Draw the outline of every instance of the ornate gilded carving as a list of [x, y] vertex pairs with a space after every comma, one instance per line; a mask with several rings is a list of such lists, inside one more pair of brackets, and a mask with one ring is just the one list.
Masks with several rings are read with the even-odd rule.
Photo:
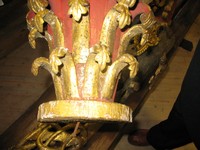
[[[56, 101], [51, 101], [40, 105], [38, 113], [38, 120], [42, 122], [57, 122], [66, 121], [70, 122], [83, 121], [119, 121], [132, 122], [132, 111], [128, 106], [114, 102], [118, 79], [119, 79], [124, 68], [128, 68], [130, 78], [134, 78], [138, 70], [138, 63], [136, 58], [132, 54], [128, 52], [128, 48], [132, 39], [135, 41], [138, 55], [146, 51], [149, 46], [157, 45], [159, 39], [156, 32], [158, 30], [157, 21], [148, 5], [139, 3], [147, 10], [145, 12], [137, 10], [136, 14], [140, 14], [140, 24], [133, 25], [132, 13], [130, 9], [136, 4], [136, 0], [118, 0], [108, 12], [103, 22], [99, 39], [94, 45], [90, 44], [90, 16], [89, 2], [86, 0], [73, 0], [58, 2], [68, 4], [66, 12], [70, 17], [72, 25], [70, 29], [72, 32], [72, 39], [69, 39], [65, 33], [67, 18], [60, 15], [56, 15], [56, 12], [51, 9], [52, 0], [50, 0], [50, 6], [46, 0], [28, 0], [28, 4], [30, 11], [27, 15], [27, 24], [30, 31], [29, 36], [29, 42], [32, 47], [36, 49], [36, 38], [43, 38], [48, 42], [49, 50], [49, 58], [42, 57], [35, 59], [32, 65], [32, 73], [37, 76], [39, 67], [43, 67], [51, 74], [55, 89], [56, 97]], [[58, 146], [58, 149], [73, 148], [80, 148], [86, 142], [87, 134], [84, 125], [82, 127], [79, 122], [76, 125], [72, 123], [66, 124], [43, 124], [37, 129], [23, 140], [17, 147], [27, 147], [27, 149], [38, 147], [42, 149], [54, 149]], [[118, 43], [115, 40], [118, 30], [122, 33]], [[66, 40], [72, 41], [72, 46], [67, 47]], [[74, 129], [72, 135], [66, 131]], [[55, 132], [51, 133], [52, 127]]]
[[49, 124], [39, 124], [37, 128], [33, 132], [29, 134], [23, 139], [22, 139], [20, 143], [11, 149], [16, 150], [29, 150], [39, 148], [37, 149], [56, 150], [72, 149], [76, 150], [79, 149], [86, 143], [87, 139], [87, 132], [86, 127], [87, 129], [87, 124], [80, 124], [80, 122], [76, 123], [72, 123], [68, 124], [63, 123], [57, 124], [53, 123]]
[[129, 8], [133, 7], [135, 5], [136, 1], [137, 0], [117, 0], [118, 4], [115, 4], [117, 5], [113, 7], [120, 13], [118, 17], [119, 27], [121, 29], [123, 29], [126, 25], [130, 25], [131, 21], [131, 15], [129, 11]]
[[[33, 63], [32, 68], [33, 75], [38, 75], [38, 68], [41, 66], [50, 72], [52, 76], [55, 88], [56, 98], [58, 100], [89, 100], [113, 102], [117, 84], [121, 72], [126, 66], [130, 71], [130, 78], [134, 78], [138, 69], [138, 64], [134, 55], [127, 53], [131, 40], [134, 39], [134, 46], [137, 50], [137, 55], [139, 55], [146, 51], [149, 46], [153, 46], [157, 44], [159, 40], [156, 32], [158, 29], [159, 25], [150, 9], [147, 5], [145, 6], [149, 12], [143, 13], [141, 14], [140, 19], [141, 23], [133, 26], [128, 27], [132, 22], [131, 14], [129, 9], [135, 5], [136, 1], [134, 0], [117, 0], [117, 3], [110, 10], [105, 17], [102, 27], [99, 42], [90, 47], [89, 43], [90, 39], [89, 20], [89, 3], [85, 0], [70, 0], [68, 3], [69, 7], [68, 14], [72, 16], [74, 20], [72, 22], [73, 28], [72, 45], [72, 49], [67, 48], [64, 43], [66, 36], [64, 38], [62, 21], [58, 18], [52, 10], [47, 9], [48, 3], [44, 0], [37, 1], [29, 0], [28, 4], [31, 11], [28, 13], [27, 18], [28, 29], [30, 30], [29, 41], [32, 47], [35, 48], [35, 39], [39, 37], [47, 40], [49, 47], [49, 58], [45, 58], [41, 57], [36, 59]], [[114, 41], [118, 27], [121, 29], [125, 27], [126, 25], [128, 28], [121, 38], [118, 49], [114, 51]], [[39, 121], [43, 121], [40, 117]]]
[[[175, 1], [173, 0], [153, 0], [153, 2], [151, 3], [153, 11], [155, 12], [159, 12], [160, 13], [163, 19], [165, 20], [170, 17], [173, 17], [169, 15], [172, 15], [173, 11], [174, 7], [173, 9]], [[158, 11], [162, 11], [160, 12]]]
[[87, 13], [88, 13], [89, 9], [89, 2], [88, 4], [87, 0], [69, 0], [69, 5], [70, 7], [68, 11], [68, 14], [73, 16], [74, 20], [79, 21], [81, 18], [81, 16]]
[[[73, 0], [69, 1], [69, 14], [72, 15], [75, 20], [73, 23], [74, 28], [73, 46], [73, 50], [64, 47], [64, 37], [62, 31], [62, 26], [60, 20], [52, 11], [47, 9], [47, 4], [43, 5], [30, 0], [29, 3], [29, 7], [31, 11], [28, 15], [27, 18], [28, 27], [30, 31], [29, 41], [33, 48], [35, 48], [35, 38], [40, 37], [45, 38], [48, 42], [50, 50], [49, 58], [38, 58], [33, 62], [32, 71], [34, 75], [38, 75], [38, 68], [41, 66], [51, 73], [54, 83], [57, 100], [67, 100], [76, 99], [85, 100], [92, 99], [94, 100], [113, 101], [114, 92], [119, 75], [122, 69], [129, 65], [130, 75], [132, 79], [136, 74], [138, 65], [136, 60], [132, 55], [123, 53], [119, 54], [112, 62], [110, 57], [113, 50], [113, 42], [117, 26], [122, 28], [126, 25], [129, 25], [131, 21], [130, 17], [129, 8], [135, 4], [135, 1], [125, 1], [119, 0], [117, 4], [108, 13], [103, 24], [102, 31], [99, 44], [97, 44], [89, 49], [87, 45], [81, 44], [81, 40], [85, 39], [87, 44], [89, 40], [88, 35], [89, 33], [88, 29], [89, 23], [87, 14], [89, 5], [87, 1]], [[46, 23], [50, 26], [50, 30], [44, 30], [44, 23]], [[123, 51], [127, 48], [126, 47], [122, 47]], [[106, 22], [109, 20], [110, 18], [110, 22]], [[136, 31], [132, 30], [130, 31], [134, 32]]]
[[155, 46], [159, 43], [160, 39], [158, 36], [158, 32], [160, 28], [166, 26], [167, 24], [159, 22], [157, 22], [152, 26], [142, 35], [138, 35], [134, 36], [132, 40], [133, 40], [132, 44], [129, 45], [128, 51], [131, 53], [132, 50], [133, 55], [138, 56], [142, 54], [150, 47]]

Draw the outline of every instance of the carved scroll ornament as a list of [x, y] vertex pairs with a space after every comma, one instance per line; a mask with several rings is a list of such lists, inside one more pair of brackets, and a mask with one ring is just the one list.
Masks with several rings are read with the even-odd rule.
[[[104, 0], [100, 1], [74, 0], [28, 0], [28, 6], [30, 10], [27, 16], [27, 24], [30, 31], [29, 36], [29, 42], [32, 47], [36, 49], [36, 38], [43, 38], [48, 42], [49, 50], [49, 58], [42, 57], [38, 58], [33, 62], [32, 69], [32, 74], [37, 75], [39, 67], [43, 67], [51, 74], [55, 88], [56, 100], [41, 104], [38, 113], [38, 121], [43, 122], [51, 122], [46, 125], [43, 124], [31, 134], [24, 139], [17, 147], [30, 145], [30, 139], [34, 137], [35, 141], [32, 146], [42, 147], [46, 149], [51, 149], [51, 145], [56, 147], [56, 141], [62, 141], [59, 149], [64, 149], [71, 144], [76, 150], [76, 143], [78, 148], [86, 142], [87, 136], [84, 125], [79, 122], [104, 121], [109, 121], [132, 122], [132, 110], [128, 106], [114, 102], [118, 79], [120, 78], [121, 72], [125, 67], [129, 69], [130, 78], [134, 78], [138, 70], [138, 63], [135, 56], [140, 55], [150, 46], [156, 45], [159, 41], [156, 31], [161, 24], [156, 20], [149, 6], [140, 2], [136, 4], [136, 0], [117, 0], [117, 2]], [[135, 41], [134, 46], [137, 52], [134, 54], [127, 52], [131, 40]], [[57, 125], [53, 122], [73, 122], [68, 125]], [[134, 25], [134, 18], [140, 14], [140, 21]], [[74, 131], [72, 135], [67, 133], [67, 129], [71, 129], [73, 126]], [[105, 12], [101, 14], [96, 10], [104, 7]], [[53, 133], [49, 131], [52, 127], [57, 129]], [[95, 20], [103, 21], [99, 24], [95, 24]]]

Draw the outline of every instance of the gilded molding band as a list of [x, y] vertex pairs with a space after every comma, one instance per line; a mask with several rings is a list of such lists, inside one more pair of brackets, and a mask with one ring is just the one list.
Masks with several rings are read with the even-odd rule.
[[59, 100], [55, 101], [51, 101], [40, 105], [38, 113], [38, 121], [47, 122], [75, 122], [77, 121], [88, 122], [88, 120], [97, 121], [114, 121], [123, 122], [132, 121], [132, 110], [128, 106], [116, 103], [99, 101], [95, 101], [89, 100], [91, 101], [75, 100]]

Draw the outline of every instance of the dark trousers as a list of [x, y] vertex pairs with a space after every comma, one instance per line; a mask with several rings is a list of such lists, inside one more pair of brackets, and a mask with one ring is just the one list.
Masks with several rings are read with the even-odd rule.
[[181, 90], [173, 107], [170, 113], [168, 118], [157, 125], [151, 128], [147, 136], [147, 139], [149, 142], [155, 149], [160, 150], [170, 149], [178, 147], [186, 144], [192, 142], [194, 142], [195, 146], [200, 150], [200, 42], [199, 42], [191, 62], [184, 79], [181, 88]]

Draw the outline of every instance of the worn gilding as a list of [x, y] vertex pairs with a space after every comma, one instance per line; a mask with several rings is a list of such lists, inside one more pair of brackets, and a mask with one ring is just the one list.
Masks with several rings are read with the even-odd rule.
[[[28, 4], [30, 11], [27, 16], [28, 29], [30, 30], [29, 39], [30, 44], [34, 49], [36, 46], [35, 38], [43, 38], [48, 41], [49, 49], [49, 58], [40, 57], [33, 62], [32, 69], [33, 74], [37, 75], [40, 66], [50, 72], [54, 83], [56, 96], [56, 101], [43, 104], [39, 107], [38, 120], [41, 121], [52, 121], [59, 120], [59, 115], [64, 120], [92, 120], [131, 121], [131, 112], [129, 108], [124, 109], [124, 105], [114, 103], [115, 96], [118, 80], [120, 77], [121, 71], [125, 68], [129, 69], [130, 78], [134, 78], [136, 76], [138, 69], [138, 63], [134, 55], [128, 52], [128, 48], [131, 40], [135, 40], [138, 55], [142, 54], [149, 46], [153, 46], [157, 44], [159, 40], [156, 33], [158, 28], [153, 27], [159, 24], [156, 20], [148, 5], [140, 3], [138, 5], [143, 7], [147, 10], [143, 11], [135, 9], [137, 15], [141, 13], [140, 18], [141, 23], [134, 25], [132, 23], [134, 10], [129, 9], [136, 5], [136, 0], [117, 0], [115, 4], [108, 11], [102, 24], [102, 28], [97, 31], [101, 33], [98, 41], [92, 46], [89, 40], [94, 37], [90, 37], [90, 3], [86, 0], [72, 0], [60, 2], [59, 8], [62, 9], [68, 4], [65, 15], [69, 15], [68, 18], [61, 15], [58, 10], [54, 11], [56, 3], [52, 0], [49, 0], [50, 7], [47, 0], [29, 0]], [[70, 40], [65, 33], [64, 29], [66, 22], [71, 20], [72, 36]], [[104, 105], [113, 113], [108, 118], [105, 114]], [[80, 104], [85, 107], [83, 112], [77, 110], [75, 107]], [[67, 47], [65, 43], [66, 39], [72, 41], [72, 46]], [[84, 112], [90, 112], [91, 110], [102, 113], [94, 113], [84, 116]], [[115, 40], [120, 30], [121, 33], [118, 42]], [[66, 104], [64, 108], [61, 107], [63, 103]], [[50, 9], [52, 5], [54, 9]], [[121, 116], [126, 116], [125, 119]], [[113, 114], [119, 114], [116, 116]]]
[[132, 121], [132, 110], [127, 106], [126, 105], [109, 102], [86, 100], [67, 100], [69, 101], [63, 100], [59, 100], [57, 101], [51, 101], [40, 105], [38, 113], [38, 119], [39, 121], [52, 122], [69, 122], [82, 121], [87, 122], [88, 120], [99, 121], [118, 121], [123, 122]]
[[[162, 24], [156, 20], [148, 5], [134, 0], [124, 0], [110, 1], [102, 0], [102, 2], [90, 0], [47, 0], [28, 0], [28, 6], [30, 10], [26, 17], [29, 31], [29, 42], [32, 48], [36, 48], [36, 38], [43, 38], [48, 42], [49, 50], [49, 58], [41, 57], [35, 59], [32, 65], [32, 74], [37, 75], [40, 67], [44, 68], [51, 74], [55, 88], [56, 100], [44, 103], [39, 106], [38, 119], [41, 122], [35, 130], [22, 139], [20, 143], [13, 148], [16, 149], [40, 149], [49, 150], [80, 149], [87, 141], [87, 122], [106, 121], [132, 122], [132, 109], [125, 105], [114, 102], [118, 81], [124, 68], [128, 68], [131, 79], [136, 76], [138, 69], [138, 63], [135, 57], [142, 54], [147, 50], [149, 46], [154, 46], [158, 44], [159, 40], [157, 32]], [[104, 9], [104, 3], [110, 7], [105, 7], [106, 12], [99, 30], [99, 24], [91, 29], [92, 23], [96, 20], [90, 20], [92, 17], [90, 10], [90, 3], [95, 5], [95, 13], [99, 6]], [[133, 25], [134, 17], [140, 14], [140, 22]], [[100, 33], [98, 39], [94, 39], [92, 31]], [[136, 51], [135, 53], [130, 52], [130, 47]]]

